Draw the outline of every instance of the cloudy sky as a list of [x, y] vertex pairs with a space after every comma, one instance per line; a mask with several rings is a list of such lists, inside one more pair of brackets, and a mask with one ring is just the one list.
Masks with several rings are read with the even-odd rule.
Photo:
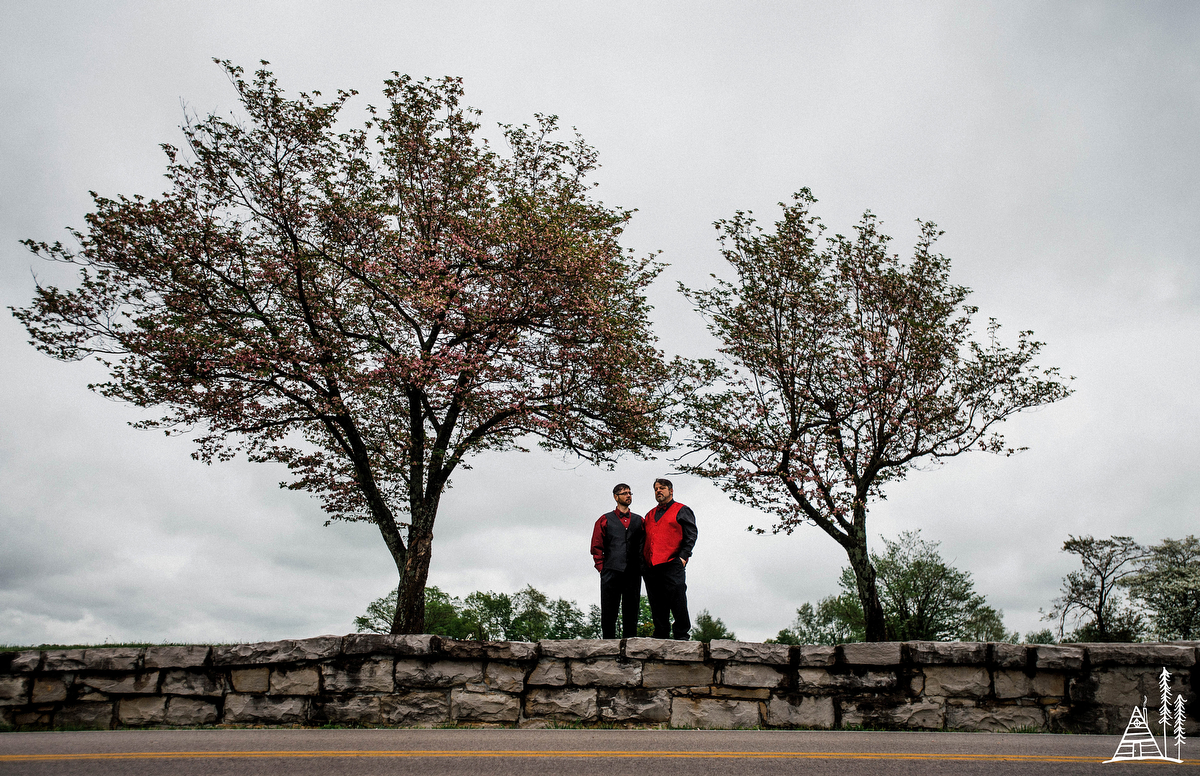
[[[1072, 560], [1058, 549], [1069, 534], [1129, 534], [1146, 543], [1197, 532], [1200, 496], [1197, 468], [1200, 295], [1200, 6], [1190, 3], [478, 2], [217, 3], [8, 2], [0, 38], [0, 305], [27, 305], [35, 280], [69, 285], [72, 275], [27, 254], [18, 239], [63, 239], [63, 227], [82, 225], [89, 193], [154, 195], [163, 189], [161, 142], [179, 142], [183, 110], [229, 112], [235, 96], [213, 56], [253, 66], [268, 59], [285, 89], [360, 90], [347, 115], [358, 115], [390, 72], [464, 76], [469, 100], [489, 124], [529, 122], [535, 112], [557, 114], [599, 150], [602, 200], [638, 210], [625, 243], [640, 252], [659, 251], [670, 266], [651, 291], [660, 343], [667, 352], [700, 355], [711, 347], [701, 321], [674, 292], [675, 282], [723, 272], [711, 223], [742, 208], [774, 221], [778, 201], [808, 185], [830, 229], [845, 232], [868, 207], [882, 219], [901, 254], [911, 249], [917, 217], [935, 221], [946, 233], [939, 245], [982, 313], [1047, 342], [1042, 361], [1078, 378], [1071, 399], [1008, 423], [1009, 439], [1030, 449], [1012, 459], [975, 454], [911, 476], [871, 510], [872, 542], [915, 528], [973, 577], [1011, 629], [1034, 630]], [[104, 373], [94, 364], [60, 364], [34, 351], [18, 323], [4, 311], [0, 333], [0, 644], [256, 640], [350, 632], [353, 617], [395, 584], [395, 570], [378, 534], [366, 525], [324, 524], [313, 499], [279, 489], [280, 468], [241, 462], [207, 467], [190, 459], [191, 444], [127, 426], [143, 415], [87, 391]], [[528, 584], [587, 605], [598, 599], [587, 546], [592, 520], [610, 507], [613, 482], [632, 482], [636, 509], [652, 505], [650, 484], [671, 462], [622, 462], [613, 473], [540, 453], [479, 457], [442, 502], [430, 582], [460, 597], [476, 589], [514, 591]], [[745, 639], [762, 640], [790, 622], [796, 606], [832, 593], [843, 558], [834, 542], [813, 526], [789, 536], [749, 536], [744, 528], [760, 518], [702, 481], [677, 476], [676, 496], [696, 511], [701, 535], [688, 574], [692, 612], [707, 608]]]

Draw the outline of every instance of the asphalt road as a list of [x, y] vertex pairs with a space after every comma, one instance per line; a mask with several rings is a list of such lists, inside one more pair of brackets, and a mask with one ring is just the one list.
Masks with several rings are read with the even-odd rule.
[[1165, 766], [1178, 773], [1200, 773], [1200, 760], [1189, 757], [1185, 743], [1183, 765], [1145, 762], [1102, 764], [1115, 750], [1120, 737], [1031, 734], [752, 731], [447, 729], [441, 730], [212, 730], [0, 733], [0, 774], [64, 775], [93, 774], [275, 774], [327, 776], [342, 774], [394, 774], [504, 776], [511, 774], [701, 776], [709, 774], [806, 774], [848, 776], [974, 774], [1091, 774], [1114, 771], [1140, 773]]

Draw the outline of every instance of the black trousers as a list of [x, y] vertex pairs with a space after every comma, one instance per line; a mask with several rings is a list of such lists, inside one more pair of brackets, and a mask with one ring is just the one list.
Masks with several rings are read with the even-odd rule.
[[650, 567], [645, 573], [647, 597], [654, 623], [654, 638], [666, 639], [672, 636], [671, 618], [674, 618], [673, 628], [675, 640], [688, 640], [691, 624], [687, 608], [686, 589], [686, 578], [684, 565], [678, 558], [664, 563]]
[[614, 571], [605, 569], [601, 573], [601, 616], [602, 638], [609, 639], [616, 638], [616, 624], [618, 605], [622, 611], [622, 634], [624, 638], [635, 637], [637, 633], [641, 591], [641, 574], [636, 571]]

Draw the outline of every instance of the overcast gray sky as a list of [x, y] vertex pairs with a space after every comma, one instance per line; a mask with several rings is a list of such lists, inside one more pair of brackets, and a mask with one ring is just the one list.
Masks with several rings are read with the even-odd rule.
[[[673, 289], [723, 270], [711, 222], [746, 208], [769, 224], [791, 192], [808, 185], [830, 230], [845, 232], [868, 207], [907, 254], [920, 217], [939, 223], [955, 281], [973, 288], [981, 322], [996, 316], [1009, 336], [1028, 328], [1047, 343], [1042, 361], [1077, 377], [1071, 399], [1008, 423], [1009, 439], [1031, 449], [1011, 459], [975, 454], [912, 476], [871, 509], [871, 542], [917, 528], [975, 581], [1012, 630], [1032, 631], [1072, 563], [1059, 549], [1067, 534], [1129, 534], [1146, 543], [1197, 532], [1200, 494], [1197, 472], [1200, 278], [1200, 5], [1194, 3], [452, 2], [4, 2], [0, 43], [0, 305], [27, 305], [37, 276], [67, 284], [71, 275], [26, 253], [19, 238], [63, 239], [65, 226], [82, 226], [89, 192], [155, 195], [163, 190], [161, 142], [179, 143], [183, 106], [201, 113], [234, 109], [234, 93], [211, 57], [229, 58], [251, 69], [265, 58], [289, 91], [359, 89], [346, 115], [359, 116], [390, 72], [464, 76], [468, 99], [488, 124], [529, 122], [535, 112], [557, 114], [600, 151], [600, 198], [637, 210], [625, 243], [640, 252], [660, 250], [669, 267], [651, 291], [656, 327], [666, 351], [700, 356], [711, 347], [702, 323]], [[395, 584], [395, 570], [378, 534], [366, 524], [323, 526], [323, 513], [309, 496], [279, 490], [280, 468], [241, 462], [207, 467], [192, 460], [190, 443], [129, 428], [142, 414], [85, 389], [103, 374], [95, 364], [60, 364], [34, 351], [7, 311], [0, 322], [0, 643], [270, 639], [352, 631], [352, 618]], [[613, 473], [539, 453], [482, 456], [456, 479], [439, 515], [430, 582], [453, 594], [534, 586], [588, 606], [599, 596], [586, 546], [595, 516], [608, 509], [616, 480], [633, 484], [635, 510], [652, 504], [650, 484], [671, 462], [624, 462]], [[814, 526], [787, 536], [751, 536], [744, 527], [761, 519], [701, 480], [676, 477], [676, 496], [697, 513], [700, 534], [688, 580], [692, 612], [708, 609], [745, 639], [762, 640], [791, 622], [797, 605], [834, 593], [843, 551]]]

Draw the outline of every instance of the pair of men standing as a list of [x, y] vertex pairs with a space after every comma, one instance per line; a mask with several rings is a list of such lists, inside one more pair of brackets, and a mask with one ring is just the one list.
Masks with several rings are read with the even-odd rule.
[[691, 624], [687, 609], [685, 568], [698, 534], [693, 510], [673, 500], [673, 483], [661, 478], [654, 481], [655, 506], [644, 518], [630, 511], [632, 495], [628, 484], [618, 484], [613, 490], [616, 509], [601, 516], [594, 526], [591, 549], [596, 569], [601, 573], [601, 622], [603, 638], [615, 638], [618, 605], [622, 612], [622, 637], [637, 636], [641, 581], [645, 578], [647, 596], [652, 615], [655, 638], [671, 638], [671, 617], [674, 616], [674, 639], [688, 640]]

